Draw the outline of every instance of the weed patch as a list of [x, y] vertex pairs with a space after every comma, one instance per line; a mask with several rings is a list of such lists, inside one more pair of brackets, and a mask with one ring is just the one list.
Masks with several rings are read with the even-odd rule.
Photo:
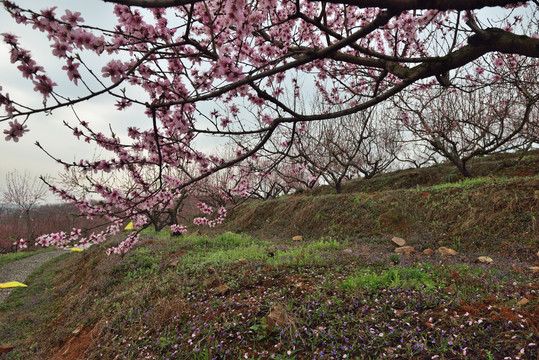
[[360, 270], [355, 274], [342, 281], [340, 285], [343, 290], [362, 290], [371, 292], [376, 290], [392, 288], [400, 288], [407, 289], [424, 290], [428, 291], [434, 288], [435, 284], [431, 277], [419, 268], [397, 267], [382, 271], [379, 275], [368, 268]]

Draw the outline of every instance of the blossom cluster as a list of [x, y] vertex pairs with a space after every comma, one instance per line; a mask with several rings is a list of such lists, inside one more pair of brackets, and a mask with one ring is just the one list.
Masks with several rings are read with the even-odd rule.
[[13, 140], [14, 142], [18, 142], [20, 137], [22, 137], [24, 133], [29, 131], [26, 125], [18, 123], [18, 122], [19, 121], [15, 120], [9, 122], [10, 130], [6, 130], [2, 131], [7, 135], [5, 138], [6, 141]]
[[23, 238], [21, 238], [13, 243], [13, 247], [14, 245], [17, 249], [17, 251], [21, 251], [27, 248], [28, 246], [28, 240]]
[[182, 234], [187, 232], [187, 228], [186, 226], [182, 226], [177, 224], [174, 224], [170, 226], [172, 232], [175, 233]]

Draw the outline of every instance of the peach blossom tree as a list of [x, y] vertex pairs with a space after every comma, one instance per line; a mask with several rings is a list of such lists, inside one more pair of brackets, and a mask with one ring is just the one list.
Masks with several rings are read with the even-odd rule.
[[[82, 214], [89, 217], [101, 217], [110, 223], [106, 230], [82, 238], [79, 231], [45, 235], [38, 240], [43, 245], [65, 245], [74, 241], [98, 243], [120, 230], [126, 219], [134, 219], [139, 229], [149, 225], [148, 208], [163, 212], [184, 189], [222, 170], [239, 164], [261, 152], [286, 127], [290, 128], [289, 138], [281, 141], [284, 153], [291, 148], [303, 123], [326, 122], [365, 111], [413, 87], [426, 92], [439, 84], [450, 88], [452, 72], [463, 69], [469, 72], [471, 82], [480, 75], [474, 69], [478, 61], [505, 69], [507, 64], [496, 64], [499, 54], [509, 54], [531, 59], [539, 57], [538, 6], [536, 1], [491, 0], [334, 0], [325, 2], [296, 0], [113, 0], [116, 22], [105, 28], [86, 24], [80, 12], [53, 8], [41, 10], [27, 9], [15, 2], [5, 0], [3, 4], [14, 20], [45, 34], [50, 42], [50, 56], [61, 61], [64, 75], [79, 91], [75, 96], [36, 61], [31, 50], [24, 48], [16, 34], [4, 33], [1, 38], [9, 47], [11, 61], [25, 82], [42, 97], [42, 102], [33, 103], [27, 99], [12, 97], [8, 88], [0, 88], [1, 121], [5, 123], [5, 140], [16, 141], [31, 128], [32, 117], [39, 113], [50, 113], [105, 97], [115, 100], [115, 110], [136, 109], [148, 120], [145, 127], [130, 126], [125, 137], [98, 131], [82, 117], [68, 122], [74, 136], [102, 148], [110, 157], [72, 162], [55, 158], [67, 168], [76, 168], [89, 176], [101, 172], [124, 172], [137, 186], [129, 192], [96, 182], [93, 187], [100, 199], [96, 201], [51, 184], [51, 189], [64, 200], [76, 204]], [[232, 138], [243, 146], [232, 159], [222, 159], [198, 144], [197, 138], [214, 139]], [[213, 225], [223, 221], [227, 210], [200, 205], [203, 215], [195, 223]], [[328, 107], [298, 110], [297, 102], [314, 93], [323, 98]], [[118, 246], [108, 252], [124, 253], [139, 240], [135, 230]], [[106, 64], [95, 68], [91, 60], [96, 53]], [[177, 170], [174, 175], [168, 175], [169, 167]], [[495, 11], [484, 11], [484, 7], [494, 7]], [[190, 168], [181, 168], [186, 161]]]

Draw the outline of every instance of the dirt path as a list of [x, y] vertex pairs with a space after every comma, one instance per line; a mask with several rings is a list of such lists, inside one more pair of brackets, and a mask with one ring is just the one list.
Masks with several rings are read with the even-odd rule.
[[[66, 253], [66, 251], [60, 250], [50, 252], [42, 253], [26, 258], [12, 262], [0, 268], [0, 283], [12, 281], [17, 281], [23, 283], [30, 274], [39, 267], [49, 260]], [[13, 288], [8, 288], [6, 289], [0, 289], [0, 303], [2, 303], [9, 295], [13, 290]]]

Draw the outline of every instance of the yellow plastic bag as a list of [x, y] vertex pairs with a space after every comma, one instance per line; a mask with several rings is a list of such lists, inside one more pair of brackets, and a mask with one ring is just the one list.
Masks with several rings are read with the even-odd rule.
[[10, 281], [12, 282], [0, 283], [0, 288], [4, 288], [21, 287], [26, 287], [28, 286], [24, 284], [16, 281]]

